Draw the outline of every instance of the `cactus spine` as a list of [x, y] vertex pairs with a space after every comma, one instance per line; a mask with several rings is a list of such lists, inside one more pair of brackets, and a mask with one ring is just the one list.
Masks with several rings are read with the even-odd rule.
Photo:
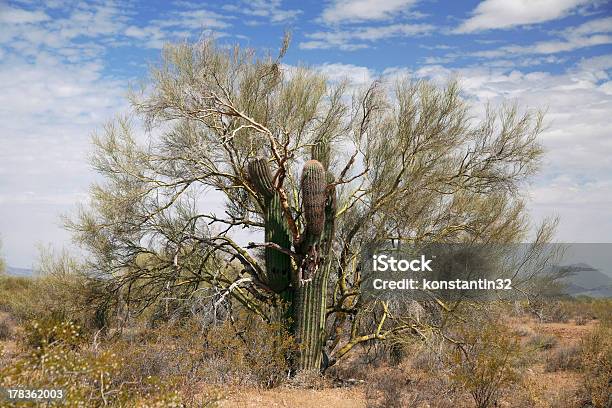
[[296, 254], [297, 262], [293, 263], [288, 255], [273, 248], [265, 248], [266, 275], [264, 279], [266, 284], [284, 299], [290, 301], [290, 311], [292, 315], [292, 329], [300, 347], [299, 355], [295, 362], [295, 369], [301, 370], [322, 368], [326, 311], [327, 284], [330, 270], [330, 257], [335, 230], [336, 194], [333, 175], [328, 171], [330, 153], [329, 140], [321, 139], [314, 144], [312, 150], [312, 159], [306, 162], [303, 169], [301, 182], [302, 210], [305, 225], [298, 242], [291, 242], [291, 236], [280, 200], [280, 196], [273, 184], [270, 170], [265, 159], [255, 159], [248, 164], [249, 177], [254, 188], [262, 196], [266, 241], [275, 243], [283, 248], [292, 249]]

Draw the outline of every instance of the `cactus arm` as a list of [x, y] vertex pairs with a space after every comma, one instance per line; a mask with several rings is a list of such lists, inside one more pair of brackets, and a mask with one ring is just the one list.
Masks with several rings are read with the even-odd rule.
[[304, 235], [309, 244], [311, 245], [319, 239], [324, 227], [325, 219], [325, 212], [326, 190], [327, 184], [325, 170], [321, 163], [315, 160], [309, 160], [304, 166], [301, 185], [302, 189], [303, 211], [306, 226]]
[[265, 200], [271, 199], [274, 192], [274, 188], [272, 176], [270, 169], [266, 160], [262, 158], [256, 158], [248, 163], [248, 171], [249, 179], [253, 184], [257, 192], [263, 196]]
[[[282, 204], [280, 194], [274, 187], [272, 175], [266, 160], [262, 158], [257, 158], [248, 163], [249, 179], [258, 193], [263, 197], [263, 212], [265, 235], [265, 242], [275, 244], [267, 246], [264, 250], [265, 256], [265, 270], [264, 283], [277, 293], [282, 293], [288, 288], [291, 276], [291, 260], [289, 255], [291, 247], [290, 234]], [[283, 249], [278, 250], [274, 246]]]

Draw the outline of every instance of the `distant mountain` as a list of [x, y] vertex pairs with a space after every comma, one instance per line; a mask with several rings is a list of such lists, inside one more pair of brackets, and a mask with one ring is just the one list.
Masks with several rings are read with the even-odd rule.
[[561, 267], [569, 274], [561, 280], [567, 285], [565, 289], [566, 293], [573, 296], [578, 296], [583, 295], [593, 297], [612, 297], [612, 278], [591, 266], [584, 263], [580, 263]]
[[7, 274], [12, 276], [25, 277], [30, 277], [34, 275], [34, 273], [32, 269], [24, 268], [19, 268], [15, 267], [7, 266], [6, 271]]

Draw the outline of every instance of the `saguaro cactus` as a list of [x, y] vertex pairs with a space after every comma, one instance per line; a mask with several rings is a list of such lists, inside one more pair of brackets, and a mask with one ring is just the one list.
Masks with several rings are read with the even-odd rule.
[[[262, 198], [266, 241], [288, 251], [281, 251], [277, 248], [268, 245], [265, 250], [265, 283], [284, 299], [289, 301], [292, 320], [292, 329], [300, 347], [299, 357], [295, 365], [297, 370], [321, 369], [326, 312], [326, 298], [330, 256], [335, 229], [336, 195], [333, 176], [328, 170], [330, 153], [328, 141], [323, 139], [313, 145], [312, 153], [313, 159], [306, 162], [302, 172], [301, 187], [302, 209], [304, 224], [302, 232], [296, 237], [290, 233], [287, 222], [287, 215], [281, 205], [279, 187], [273, 185], [271, 172], [266, 160], [261, 158], [253, 159], [248, 166], [248, 173], [253, 186]], [[295, 261], [291, 262], [289, 251], [295, 253]]]

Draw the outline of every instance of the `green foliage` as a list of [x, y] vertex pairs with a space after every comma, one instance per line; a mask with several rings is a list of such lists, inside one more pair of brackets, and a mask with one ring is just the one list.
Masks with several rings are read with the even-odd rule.
[[47, 353], [49, 348], [58, 347], [65, 349], [76, 349], [86, 343], [87, 339], [84, 331], [82, 327], [71, 321], [63, 321], [52, 318], [44, 318], [46, 319], [27, 322], [25, 328], [25, 340], [27, 345], [41, 354]]
[[6, 312], [18, 318], [27, 316], [31, 314], [30, 309], [32, 308], [25, 303], [34, 301], [33, 292], [34, 280], [29, 278], [22, 277], [4, 276], [0, 276], [0, 311]]
[[450, 370], [453, 382], [471, 394], [477, 407], [482, 408], [490, 407], [496, 404], [502, 392], [520, 379], [520, 373], [517, 368], [521, 351], [519, 339], [503, 324], [488, 322], [479, 322], [480, 324], [471, 323], [460, 326], [457, 333], [459, 343], [452, 354]]

